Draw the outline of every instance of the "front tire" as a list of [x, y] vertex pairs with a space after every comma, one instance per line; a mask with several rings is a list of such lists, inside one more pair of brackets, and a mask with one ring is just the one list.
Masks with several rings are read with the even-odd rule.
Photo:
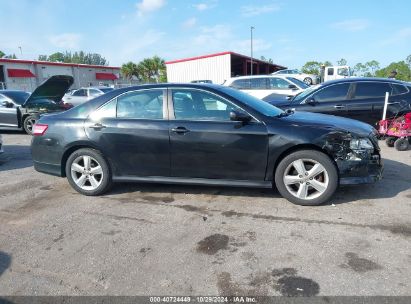
[[67, 178], [71, 186], [78, 192], [84, 195], [91, 196], [98, 196], [108, 191], [112, 184], [112, 177], [110, 169], [107, 162], [101, 154], [97, 150], [85, 148], [86, 149], [80, 149], [72, 153], [69, 157], [66, 164], [66, 172]]
[[293, 153], [284, 158], [279, 164], [275, 172], [275, 185], [282, 196], [291, 202], [298, 205], [306, 205], [310, 206], [323, 204], [331, 198], [337, 189], [339, 180], [336, 166], [326, 154], [315, 150], [301, 150]]
[[304, 81], [304, 83], [310, 86], [314, 83], [313, 82], [311, 78], [310, 77], [306, 77], [303, 81]]
[[404, 151], [408, 150], [409, 146], [409, 143], [407, 138], [399, 138], [395, 141], [394, 146], [398, 151]]
[[36, 120], [34, 116], [28, 115], [30, 116], [25, 117], [25, 118], [23, 122], [23, 127], [26, 133], [30, 135], [32, 135], [33, 129], [33, 127], [36, 122]]

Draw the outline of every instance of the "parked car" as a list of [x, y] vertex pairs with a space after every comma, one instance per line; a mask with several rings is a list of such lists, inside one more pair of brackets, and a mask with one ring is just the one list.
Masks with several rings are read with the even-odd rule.
[[305, 84], [309, 86], [314, 84], [318, 84], [320, 81], [319, 76], [313, 74], [309, 74], [303, 73], [297, 69], [285, 69], [272, 73], [272, 75], [277, 75], [290, 76], [304, 82]]
[[305, 90], [308, 86], [302, 82], [292, 77], [283, 76], [261, 75], [254, 76], [243, 76], [231, 78], [225, 81], [224, 85], [243, 91], [253, 96], [263, 100], [270, 100], [279, 95], [287, 96], [291, 97]]
[[192, 81], [190, 82], [192, 83], [212, 83], [212, 80], [194, 80]]
[[70, 94], [65, 94], [63, 98], [63, 102], [67, 104], [71, 104], [72, 106], [76, 106], [94, 98], [102, 95], [115, 89], [112, 89], [114, 88], [103, 86], [99, 86], [101, 87], [91, 87], [81, 88], [77, 90], [73, 90]]
[[73, 76], [57, 75], [51, 77], [38, 87], [31, 94], [27, 92], [14, 90], [0, 90], [0, 129], [17, 130], [24, 130], [31, 135], [33, 126], [41, 114], [63, 111], [70, 108], [61, 101], [64, 94], [73, 83]]
[[411, 85], [405, 82], [383, 78], [346, 78], [323, 83], [317, 86], [313, 86], [289, 100], [274, 98], [267, 101], [283, 109], [294, 108], [299, 111], [304, 111], [336, 115], [350, 118], [362, 121], [375, 126], [378, 121], [382, 119], [385, 97], [385, 92], [389, 92], [389, 102], [387, 110], [387, 117], [391, 117], [405, 112], [411, 110]]
[[107, 191], [113, 182], [146, 182], [271, 188], [274, 184], [282, 195], [293, 203], [304, 205], [316, 205], [329, 201], [339, 184], [355, 184], [375, 182], [381, 178], [382, 168], [380, 152], [374, 130], [370, 125], [353, 120], [312, 113], [286, 112], [243, 92], [224, 86], [209, 84], [153, 84], [115, 90], [62, 113], [42, 117], [35, 126], [31, 148], [35, 169], [40, 172], [66, 177], [73, 188], [84, 195], [99, 195]]

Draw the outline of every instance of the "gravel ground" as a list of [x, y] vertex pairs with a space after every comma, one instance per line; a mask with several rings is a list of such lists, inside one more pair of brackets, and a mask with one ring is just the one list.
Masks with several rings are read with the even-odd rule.
[[330, 204], [317, 207], [296, 206], [281, 198], [278, 193], [269, 190], [215, 187], [126, 184], [116, 185], [110, 193], [101, 197], [88, 197], [77, 194], [64, 179], [38, 173], [33, 169], [30, 154], [30, 136], [10, 132], [3, 135], [5, 152], [0, 167], [0, 295], [286, 295], [323, 296], [346, 295], [411, 295], [411, 151], [400, 152], [381, 143], [385, 166], [384, 180], [375, 184], [341, 188]]

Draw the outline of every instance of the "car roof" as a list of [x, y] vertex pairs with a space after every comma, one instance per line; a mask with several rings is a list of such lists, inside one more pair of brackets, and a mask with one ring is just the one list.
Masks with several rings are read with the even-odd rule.
[[19, 93], [23, 92], [24, 93], [29, 93], [29, 94], [31, 93], [21, 90], [0, 90], [0, 93]]
[[278, 75], [272, 74], [265, 74], [263, 75], [254, 75], [242, 76], [232, 77], [227, 80], [227, 81], [231, 81], [239, 79], [259, 78], [274, 78], [272, 77], [281, 78], [285, 78], [290, 77], [294, 78], [291, 76]]
[[409, 85], [409, 83], [402, 81], [389, 78], [366, 77], [349, 77], [351, 78], [347, 78], [332, 80], [323, 83], [320, 85], [325, 85], [341, 83], [364, 82], [387, 82], [405, 85]]
[[88, 87], [83, 87], [79, 89], [105, 89], [110, 88], [112, 87], [102, 86], [92, 86]]

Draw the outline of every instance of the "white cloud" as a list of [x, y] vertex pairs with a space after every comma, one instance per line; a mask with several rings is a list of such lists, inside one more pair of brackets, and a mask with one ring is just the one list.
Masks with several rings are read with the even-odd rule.
[[198, 10], [201, 11], [205, 10], [209, 8], [207, 4], [205, 3], [200, 3], [196, 5], [193, 6]]
[[223, 41], [225, 42], [232, 38], [231, 30], [231, 26], [219, 24], [211, 27], [202, 27], [200, 30], [200, 34], [195, 37], [194, 40], [195, 44], [200, 45], [206, 46], [219, 44]]
[[279, 11], [280, 10], [280, 6], [278, 4], [272, 3], [273, 4], [269, 4], [260, 6], [256, 6], [250, 5], [241, 7], [241, 14], [245, 17], [252, 17], [271, 12]]
[[192, 6], [198, 10], [198, 11], [202, 11], [207, 10], [213, 8], [217, 5], [217, 0], [210, 0], [210, 1], [198, 3], [199, 4], [195, 4]]
[[348, 20], [345, 20], [331, 24], [331, 27], [336, 28], [334, 29], [349, 31], [353, 32], [360, 31], [364, 30], [369, 27], [370, 23], [368, 20], [364, 19], [352, 19]]
[[182, 27], [188, 29], [194, 27], [197, 23], [197, 19], [194, 17], [188, 19], [182, 23]]
[[64, 49], [77, 49], [79, 48], [82, 37], [80, 34], [72, 33], [64, 33], [62, 34], [61, 34], [49, 36], [49, 41], [53, 46]]
[[140, 16], [144, 15], [145, 13], [149, 13], [160, 9], [161, 8], [166, 4], [165, 0], [142, 0], [142, 1], [136, 4], [137, 9]]
[[390, 37], [384, 40], [382, 40], [381, 45], [397, 45], [401, 44], [408, 43], [411, 38], [411, 27], [407, 27], [401, 29], [396, 32], [391, 34]]

